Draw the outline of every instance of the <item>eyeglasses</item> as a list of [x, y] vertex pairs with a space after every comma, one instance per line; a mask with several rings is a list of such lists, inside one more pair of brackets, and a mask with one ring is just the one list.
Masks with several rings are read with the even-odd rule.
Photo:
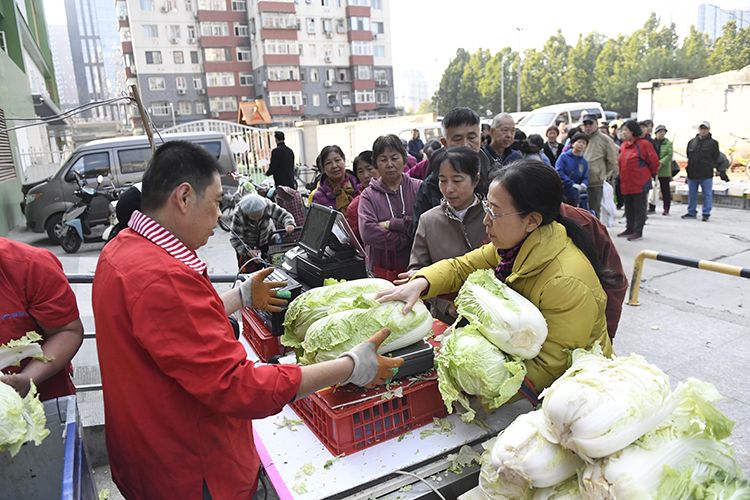
[[505, 216], [522, 214], [523, 213], [518, 211], [509, 213], [499, 214], [495, 214], [487, 201], [488, 200], [482, 200], [482, 206], [486, 215], [493, 221], [497, 219], [501, 218]]

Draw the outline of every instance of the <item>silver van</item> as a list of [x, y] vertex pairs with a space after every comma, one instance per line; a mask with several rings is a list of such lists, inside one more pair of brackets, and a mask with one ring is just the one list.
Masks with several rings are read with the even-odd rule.
[[[61, 227], [62, 214], [78, 200], [74, 194], [77, 185], [73, 171], [78, 171], [86, 180], [95, 179], [100, 174], [105, 178], [102, 189], [125, 187], [140, 182], [152, 154], [146, 135], [96, 140], [79, 147], [64, 161], [60, 169], [53, 175], [40, 183], [22, 186], [24, 197], [21, 207], [29, 230], [39, 233], [46, 231], [52, 243], [58, 243]], [[164, 134], [154, 137], [156, 145], [172, 140], [185, 140], [202, 146], [218, 159], [222, 170], [222, 184], [225, 190], [234, 192], [238, 183], [231, 175], [237, 170], [226, 135], [215, 132], [198, 132], [178, 134]], [[90, 207], [90, 222], [92, 226], [108, 223], [108, 202], [105, 197], [97, 197]]]

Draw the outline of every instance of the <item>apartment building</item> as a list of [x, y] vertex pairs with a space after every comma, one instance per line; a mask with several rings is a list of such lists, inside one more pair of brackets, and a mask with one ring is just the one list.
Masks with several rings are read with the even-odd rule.
[[387, 0], [116, 0], [126, 74], [130, 81], [137, 81], [144, 101], [158, 127], [209, 117], [235, 121], [240, 101], [264, 98], [275, 122], [288, 122], [305, 118], [335, 121], [353, 117], [380, 116], [395, 113]]

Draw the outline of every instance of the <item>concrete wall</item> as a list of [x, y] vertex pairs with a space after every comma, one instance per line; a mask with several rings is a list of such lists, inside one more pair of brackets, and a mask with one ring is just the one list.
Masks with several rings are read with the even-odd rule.
[[310, 121], [302, 122], [300, 126], [303, 130], [305, 157], [303, 162], [310, 166], [314, 166], [316, 157], [323, 147], [335, 144], [341, 147], [347, 159], [348, 165], [362, 150], [370, 150], [375, 139], [381, 135], [393, 133], [398, 134], [416, 124], [434, 122], [433, 114], [424, 114], [378, 119], [356, 121], [324, 125], [318, 125], [318, 121]]
[[719, 143], [721, 149], [725, 151], [737, 141], [737, 150], [747, 156], [750, 152], [750, 143], [738, 140], [730, 134], [750, 139], [750, 65], [741, 70], [722, 73], [695, 80], [676, 79], [672, 80], [655, 80], [638, 84], [638, 120], [651, 118], [656, 125], [663, 124], [668, 128], [667, 138], [674, 141], [677, 160], [684, 160], [685, 149], [689, 140], [697, 134], [697, 125], [704, 120], [710, 121], [712, 135]]

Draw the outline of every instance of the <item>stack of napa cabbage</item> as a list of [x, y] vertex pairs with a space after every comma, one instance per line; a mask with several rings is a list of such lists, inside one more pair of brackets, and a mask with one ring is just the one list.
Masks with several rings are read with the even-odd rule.
[[575, 350], [573, 365], [543, 393], [542, 409], [520, 416], [486, 446], [478, 485], [470, 498], [605, 499], [750, 498], [750, 483], [744, 478], [728, 441], [734, 423], [716, 408], [715, 403], [720, 397], [714, 385], [690, 378], [671, 392], [667, 375], [637, 355], [607, 358], [594, 351]]
[[475, 411], [470, 404], [469, 396], [475, 396], [486, 409], [493, 410], [505, 403], [517, 393], [526, 374], [524, 359], [531, 359], [537, 356], [547, 336], [546, 321], [538, 309], [529, 301], [496, 278], [492, 270], [479, 270], [470, 274], [459, 292], [455, 301], [459, 317], [457, 324], [464, 318], [469, 324], [465, 327], [452, 327], [443, 338], [440, 353], [436, 360], [440, 393], [450, 414], [453, 410], [454, 403], [459, 403], [466, 410], [460, 417], [469, 423], [475, 416]]

